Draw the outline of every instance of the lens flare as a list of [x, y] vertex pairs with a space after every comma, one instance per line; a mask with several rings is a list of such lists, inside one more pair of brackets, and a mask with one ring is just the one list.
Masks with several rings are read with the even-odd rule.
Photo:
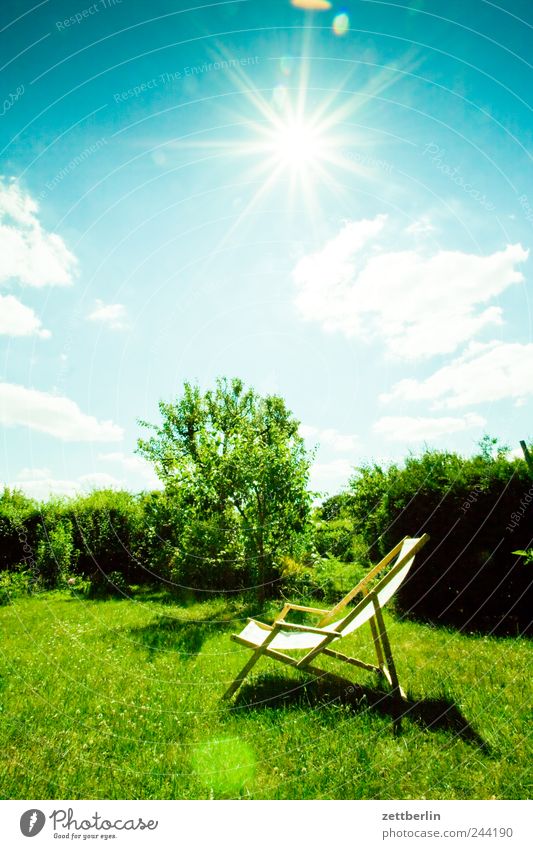
[[289, 56], [283, 56], [280, 60], [280, 68], [281, 72], [285, 77], [289, 77], [291, 75], [294, 65], [294, 59]]
[[244, 788], [252, 786], [256, 771], [256, 760], [252, 749], [245, 743], [235, 738], [209, 741], [195, 748], [192, 754], [192, 764], [195, 772], [205, 786], [211, 789], [217, 798], [225, 798], [239, 795]]
[[301, 9], [312, 11], [326, 11], [331, 9], [332, 4], [326, 0], [291, 0], [291, 4], [295, 7]]
[[289, 103], [289, 96], [288, 91], [286, 87], [282, 85], [278, 85], [273, 89], [272, 96], [272, 101], [275, 107], [281, 112], [286, 111]]
[[338, 36], [344, 36], [348, 32], [350, 23], [349, 17], [345, 12], [340, 14], [336, 15], [333, 21], [333, 29], [334, 33]]

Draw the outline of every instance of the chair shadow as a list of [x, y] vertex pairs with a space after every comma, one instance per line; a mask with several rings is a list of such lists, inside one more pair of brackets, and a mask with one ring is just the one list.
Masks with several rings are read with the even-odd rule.
[[396, 723], [403, 718], [412, 720], [429, 731], [443, 730], [456, 735], [464, 741], [477, 747], [486, 754], [490, 754], [489, 746], [470, 724], [453, 701], [447, 698], [414, 699], [410, 697], [405, 701], [378, 687], [371, 687], [351, 682], [325, 673], [322, 678], [307, 682], [284, 676], [265, 673], [254, 681], [243, 685], [234, 703], [235, 709], [244, 710], [308, 707], [318, 708], [336, 704], [348, 706], [355, 713], [371, 710], [389, 717]]

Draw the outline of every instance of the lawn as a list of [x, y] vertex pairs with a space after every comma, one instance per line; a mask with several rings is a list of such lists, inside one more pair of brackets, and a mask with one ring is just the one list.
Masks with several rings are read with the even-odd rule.
[[[325, 680], [318, 682], [263, 659], [231, 705], [220, 702], [221, 694], [250, 654], [230, 641], [229, 634], [241, 628], [247, 616], [261, 616], [254, 606], [239, 599], [214, 598], [202, 603], [176, 604], [161, 596], [144, 594], [129, 600], [86, 601], [55, 592], [17, 601], [0, 609], [0, 777], [2, 798], [189, 799], [219, 798], [452, 799], [527, 798], [531, 796], [533, 665], [531, 645], [527, 640], [468, 635], [386, 617], [401, 679], [410, 699], [399, 735], [394, 735], [391, 715], [394, 709], [370, 673], [353, 669], [354, 689], [338, 691]], [[372, 660], [370, 631], [367, 626], [346, 640], [346, 647]], [[262, 616], [275, 613], [272, 605]]]

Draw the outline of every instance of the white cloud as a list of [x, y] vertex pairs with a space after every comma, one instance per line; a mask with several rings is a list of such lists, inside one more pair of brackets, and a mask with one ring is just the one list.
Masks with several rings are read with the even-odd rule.
[[37, 336], [43, 338], [49, 338], [51, 333], [43, 327], [40, 320], [32, 309], [24, 305], [13, 295], [0, 296], [0, 334], [12, 336]]
[[55, 479], [51, 477], [38, 477], [34, 479], [25, 479], [11, 484], [7, 484], [10, 488], [14, 488], [22, 491], [25, 495], [38, 501], [42, 501], [48, 499], [51, 495], [72, 497], [76, 495], [79, 490], [77, 482], [70, 480]]
[[354, 434], [343, 434], [332, 428], [324, 429], [320, 429], [316, 427], [302, 424], [299, 429], [301, 436], [309, 442], [316, 443], [332, 448], [333, 450], [345, 452], [355, 450], [359, 445], [359, 438]]
[[310, 475], [310, 489], [325, 492], [336, 492], [346, 485], [354, 470], [354, 463], [347, 459], [338, 459], [333, 461], [324, 463], [316, 463], [311, 466]]
[[161, 488], [162, 485], [151, 464], [142, 457], [133, 455], [127, 455], [122, 452], [109, 452], [111, 453], [100, 454], [98, 460], [111, 463], [140, 478], [146, 487], [152, 489]]
[[53, 395], [48, 393], [14, 384], [0, 383], [0, 424], [11, 426], [22, 425], [67, 441], [112, 442], [121, 440], [123, 436], [123, 429], [110, 421], [99, 422], [95, 417], [83, 413], [75, 402], [65, 397]]
[[380, 418], [373, 426], [374, 431], [382, 435], [387, 439], [393, 441], [412, 442], [428, 440], [447, 434], [460, 432], [468, 429], [482, 427], [486, 424], [486, 420], [478, 415], [469, 413], [462, 417], [425, 417], [393, 416]]
[[410, 235], [421, 236], [437, 231], [435, 227], [427, 216], [423, 216], [423, 217], [415, 221], [406, 228], [405, 232]]
[[122, 482], [110, 475], [96, 472], [83, 475], [76, 479], [68, 479], [54, 478], [48, 469], [26, 469], [17, 476], [16, 482], [8, 484], [9, 487], [21, 490], [28, 496], [38, 501], [46, 500], [51, 496], [63, 496], [70, 497], [89, 492], [95, 489], [118, 489], [122, 488]]
[[397, 383], [390, 394], [382, 396], [382, 400], [388, 402], [396, 400], [409, 401], [431, 401], [433, 409], [454, 409], [471, 405], [498, 401], [507, 398], [520, 399], [533, 393], [533, 344], [492, 342], [487, 344], [471, 343], [465, 353], [424, 380], [405, 379]]
[[141, 457], [129, 456], [121, 452], [113, 452], [99, 455], [98, 460], [114, 463], [123, 470], [137, 474], [142, 480], [142, 486], [136, 487], [119, 475], [115, 476], [104, 471], [95, 471], [81, 475], [74, 479], [56, 478], [48, 468], [23, 468], [17, 475], [16, 480], [5, 484], [13, 489], [20, 489], [27, 495], [39, 501], [45, 500], [54, 495], [72, 497], [98, 489], [159, 489], [163, 486], [156, 476], [151, 466]]
[[31, 468], [25, 467], [17, 474], [17, 481], [23, 481], [45, 479], [49, 478], [51, 474], [50, 470], [46, 468]]
[[107, 473], [103, 472], [92, 472], [81, 476], [79, 479], [80, 484], [84, 490], [99, 489], [120, 489], [122, 485], [122, 481]]
[[92, 321], [99, 322], [104, 325], [113, 330], [123, 330], [127, 325], [127, 314], [124, 305], [120, 304], [106, 304], [97, 298], [95, 309], [86, 317]]
[[327, 331], [341, 330], [349, 335], [362, 331], [359, 313], [352, 311], [351, 315], [343, 318], [342, 312], [347, 305], [357, 270], [357, 255], [385, 226], [386, 216], [378, 216], [376, 219], [345, 223], [339, 233], [333, 238], [319, 251], [301, 258], [297, 263], [293, 271], [293, 278], [296, 288], [296, 305], [304, 319], [320, 321]]
[[75, 257], [68, 249], [60, 236], [46, 231], [41, 225], [38, 216], [38, 205], [31, 195], [23, 191], [15, 180], [7, 180], [0, 177], [0, 283], [12, 279], [29, 286], [40, 287], [47, 285], [67, 285], [71, 283], [76, 269], [77, 261]]
[[452, 352], [488, 325], [502, 324], [501, 308], [495, 306], [482, 306], [509, 286], [522, 281], [524, 276], [515, 267], [527, 259], [529, 253], [519, 244], [509, 245], [503, 250], [484, 256], [455, 251], [439, 251], [430, 255], [412, 249], [395, 251], [385, 250], [377, 240], [387, 224], [387, 217], [379, 214], [376, 218], [345, 223], [339, 233], [316, 252], [300, 259], [294, 268], [295, 302], [302, 318], [319, 322], [325, 330], [364, 338], [381, 337], [388, 353], [408, 360]]

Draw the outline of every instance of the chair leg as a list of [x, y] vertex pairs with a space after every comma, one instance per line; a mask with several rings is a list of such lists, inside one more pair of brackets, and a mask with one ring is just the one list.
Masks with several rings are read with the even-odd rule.
[[257, 647], [249, 661], [245, 665], [222, 697], [223, 700], [228, 700], [239, 688], [250, 671], [267, 649], [269, 645], [279, 632], [280, 626], [275, 624], [262, 644]]
[[372, 630], [379, 631], [378, 641], [383, 649], [383, 655], [377, 646], [378, 658], [381, 656], [381, 661], [385, 655], [386, 669], [389, 674], [392, 688], [400, 694], [403, 699], [407, 699], [405, 693], [399, 683], [397, 672], [392, 653], [391, 647], [382, 613], [378, 603], [374, 601], [375, 617], [377, 622], [378, 628], [374, 625]]
[[383, 668], [385, 663], [380, 641], [378, 631], [374, 617], [370, 618], [370, 624], [372, 635], [373, 640], [377, 656], [378, 666], [381, 672], [383, 672]]
[[[399, 698], [403, 701], [407, 701], [406, 693], [400, 685], [389, 639], [380, 606], [376, 599], [374, 599], [375, 616], [377, 624], [377, 630], [379, 633], [379, 641], [383, 650], [386, 662], [382, 668], [382, 672], [392, 689], [392, 694], [395, 699]], [[395, 733], [401, 732], [401, 713], [398, 714], [395, 707], [393, 723]]]
[[264, 652], [259, 649], [254, 652], [252, 656], [239, 673], [222, 697], [223, 700], [229, 700], [239, 688], [248, 674]]

